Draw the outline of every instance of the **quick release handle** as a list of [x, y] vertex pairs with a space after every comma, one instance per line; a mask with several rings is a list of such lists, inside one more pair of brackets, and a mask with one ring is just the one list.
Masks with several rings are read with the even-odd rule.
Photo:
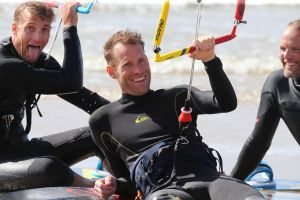
[[[93, 2], [89, 2], [91, 3], [88, 3], [87, 7], [80, 6], [76, 8], [76, 11], [79, 13], [86, 14], [90, 13], [90, 11], [94, 3]], [[47, 1], [46, 2], [52, 7], [57, 8], [63, 3], [49, 0]]]

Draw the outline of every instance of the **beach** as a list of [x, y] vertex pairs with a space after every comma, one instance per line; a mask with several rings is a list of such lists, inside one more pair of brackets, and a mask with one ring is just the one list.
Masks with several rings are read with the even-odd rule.
[[[271, 71], [282, 68], [278, 58], [279, 54], [279, 44], [280, 34], [289, 21], [299, 18], [300, 3], [293, 1], [250, 1], [246, 7], [244, 19], [248, 22], [238, 26], [236, 38], [231, 41], [217, 46], [216, 53], [222, 60], [224, 69], [232, 83], [235, 89], [238, 99], [238, 106], [236, 110], [227, 114], [206, 115], [198, 116], [198, 128], [206, 143], [220, 152], [223, 159], [225, 172], [229, 174], [246, 139], [253, 129], [260, 97], [260, 91], [267, 76]], [[165, 88], [180, 84], [188, 84], [191, 60], [186, 56], [159, 63], [154, 62], [153, 43], [153, 37], [161, 7], [160, 3], [150, 4], [137, 3], [117, 4], [103, 3], [99, 2], [89, 15], [79, 15], [78, 33], [81, 41], [84, 65], [84, 85], [88, 88], [103, 96], [111, 101], [117, 100], [120, 96], [120, 91], [116, 82], [105, 73], [105, 63], [102, 47], [110, 35], [121, 29], [128, 28], [140, 31], [144, 37], [146, 44], [145, 50], [150, 60], [152, 75], [152, 89]], [[39, 117], [35, 109], [33, 111], [32, 130], [29, 137], [39, 137], [88, 125], [89, 115], [55, 96], [47, 95], [41, 98], [38, 105], [44, 117]], [[286, 127], [281, 120], [273, 140], [272, 145], [264, 159], [272, 166], [276, 179], [300, 179], [300, 148]], [[168, 22], [161, 46], [162, 53], [189, 46], [194, 38], [196, 19], [196, 5], [191, 1], [181, 3], [171, 5]], [[200, 34], [211, 34], [217, 37], [230, 33], [234, 21], [235, 5], [231, 4], [219, 3], [222, 1], [212, 1], [213, 3], [204, 3], [202, 11]], [[9, 36], [13, 12], [15, 4], [3, 5], [0, 9], [0, 33], [1, 37]], [[193, 85], [203, 90], [211, 90], [202, 62], [196, 62]], [[54, 44], [53, 49], [50, 53], [61, 63], [63, 58], [62, 37], [62, 29], [60, 29], [59, 35]], [[75, 167], [95, 167], [98, 158], [91, 158], [76, 165]], [[56, 22], [51, 33], [54, 35], [56, 27]], [[45, 52], [49, 52], [49, 45], [45, 48]], [[261, 6], [261, 2], [267, 3]]]

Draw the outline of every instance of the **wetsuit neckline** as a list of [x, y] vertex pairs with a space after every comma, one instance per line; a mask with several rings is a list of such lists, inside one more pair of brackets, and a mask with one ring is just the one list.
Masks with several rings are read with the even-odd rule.
[[294, 78], [293, 80], [294, 84], [298, 90], [299, 88], [300, 90], [300, 78]]
[[125, 93], [122, 93], [122, 96], [119, 101], [121, 104], [125, 104], [131, 102], [131, 101], [138, 102], [142, 102], [150, 99], [148, 98], [154, 95], [154, 91], [153, 90], [149, 90], [147, 93], [141, 96], [136, 96]]

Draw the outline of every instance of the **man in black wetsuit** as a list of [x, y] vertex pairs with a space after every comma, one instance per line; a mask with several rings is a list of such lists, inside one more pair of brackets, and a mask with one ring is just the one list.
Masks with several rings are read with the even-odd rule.
[[[92, 140], [88, 127], [39, 138], [28, 139], [31, 122], [31, 109], [37, 105], [36, 94], [62, 94], [59, 96], [89, 113], [109, 102], [94, 93], [82, 87], [83, 77], [81, 49], [77, 31], [78, 16], [76, 10], [80, 3], [72, 2], [64, 4], [60, 7], [61, 15], [64, 26], [64, 43], [65, 53], [62, 67], [52, 56], [45, 61], [46, 55], [42, 51], [48, 42], [52, 22], [55, 14], [50, 6], [44, 3], [35, 1], [30, 1], [21, 4], [16, 8], [12, 28], [12, 36], [4, 39], [0, 42], [0, 191], [4, 192], [37, 187], [74, 185], [75, 186], [93, 186], [94, 182], [78, 175], [71, 170], [69, 166], [95, 154], [98, 150]], [[28, 121], [24, 129], [21, 122], [25, 114]]]
[[288, 24], [281, 37], [280, 46], [280, 59], [284, 69], [277, 70], [271, 73], [266, 80], [261, 92], [261, 98], [254, 129], [252, 133], [248, 138], [243, 147], [236, 164], [231, 174], [233, 177], [244, 180], [255, 168], [262, 159], [269, 148], [279, 122], [280, 118], [284, 121], [290, 131], [298, 143], [300, 144], [300, 75], [300, 18]]
[[[150, 152], [149, 148], [154, 147], [162, 142], [169, 144], [162, 147], [149, 157], [150, 164], [147, 173], [152, 181], [157, 185], [142, 194], [142, 199], [181, 199], [222, 200], [263, 199], [260, 193], [245, 183], [221, 174], [217, 171], [215, 159], [210, 150], [202, 141], [202, 137], [193, 130], [186, 135], [179, 133], [179, 123], [178, 118], [181, 109], [185, 103], [188, 87], [183, 85], [154, 91], [150, 89], [151, 74], [148, 59], [144, 51], [144, 43], [139, 33], [128, 30], [116, 32], [104, 45], [104, 53], [108, 64], [107, 69], [108, 74], [119, 83], [123, 96], [118, 100], [94, 112], [90, 118], [90, 125], [94, 141], [103, 152], [107, 160], [111, 176], [96, 181], [95, 190], [101, 198], [106, 199], [115, 192], [125, 198], [133, 199], [136, 194], [136, 188], [133, 182], [138, 182], [142, 179], [135, 175], [131, 182], [130, 176], [138, 157], [145, 152]], [[203, 61], [211, 83], [212, 91], [201, 91], [196, 88], [192, 88], [190, 105], [192, 109], [192, 118], [191, 127], [196, 127], [197, 115], [229, 112], [236, 108], [237, 102], [234, 90], [223, 70], [221, 60], [214, 54], [214, 37], [204, 36], [193, 44], [197, 47], [197, 51], [190, 56]], [[178, 148], [173, 158], [174, 148], [173, 141], [179, 141]], [[154, 177], [153, 173], [160, 174]]]

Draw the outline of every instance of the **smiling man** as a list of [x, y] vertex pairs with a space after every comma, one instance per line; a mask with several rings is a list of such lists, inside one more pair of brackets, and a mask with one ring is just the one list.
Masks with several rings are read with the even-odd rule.
[[[61, 97], [89, 113], [109, 102], [96, 94], [83, 87], [83, 66], [80, 43], [77, 33], [78, 16], [75, 9], [81, 5], [77, 2], [69, 2], [61, 5], [60, 11], [64, 29], [63, 36], [65, 52], [62, 66], [51, 56], [46, 61], [46, 54], [42, 52], [48, 41], [50, 36], [51, 24], [54, 19], [54, 13], [51, 7], [45, 3], [36, 1], [29, 1], [21, 4], [16, 8], [11, 28], [13, 36], [3, 39], [0, 43], [0, 192], [17, 190], [36, 187], [57, 186], [93, 186], [94, 182], [78, 175], [71, 170], [69, 166], [99, 152], [93, 142], [88, 127], [80, 128], [70, 131], [39, 138], [28, 139], [31, 122], [31, 109], [37, 106], [38, 94], [65, 94]], [[26, 112], [26, 129], [23, 128], [22, 121]]]
[[[192, 120], [188, 134], [180, 134], [178, 116], [182, 107], [184, 106], [188, 89], [187, 85], [181, 85], [166, 89], [150, 90], [151, 71], [147, 55], [144, 50], [144, 42], [139, 32], [128, 30], [121, 30], [112, 35], [104, 45], [104, 54], [108, 65], [107, 69], [108, 75], [117, 81], [122, 91], [121, 99], [104, 106], [93, 113], [90, 118], [90, 124], [94, 141], [105, 155], [112, 176], [97, 180], [94, 188], [101, 199], [106, 199], [115, 192], [125, 198], [134, 199], [137, 188], [142, 195], [141, 199], [153, 200], [155, 199], [218, 200], [264, 199], [260, 193], [248, 185], [219, 173], [216, 168], [216, 159], [206, 144], [202, 142], [202, 137], [195, 130], [198, 115], [230, 112], [236, 108], [237, 102], [234, 90], [222, 67], [222, 61], [215, 55], [214, 46], [214, 38], [209, 36], [203, 36], [193, 43], [197, 50], [191, 56], [197, 60], [201, 60], [204, 64], [212, 87], [212, 91], [201, 91], [193, 86], [191, 93]], [[143, 172], [139, 171], [136, 162], [139, 158], [149, 164]], [[147, 178], [137, 175], [133, 171], [146, 176]], [[176, 140], [178, 145], [175, 152], [174, 145]], [[144, 187], [140, 187], [139, 183], [144, 183]], [[162, 143], [169, 143], [163, 147]], [[156, 150], [157, 144], [161, 146]]]
[[231, 175], [236, 178], [244, 180], [259, 163], [271, 145], [271, 143], [278, 125], [280, 118], [284, 121], [291, 133], [300, 146], [300, 125], [299, 121], [300, 117], [300, 19], [298, 19], [289, 23], [282, 35], [280, 42], [280, 59], [284, 69], [276, 70], [270, 74], [264, 84], [261, 94], [261, 98], [254, 129], [252, 133], [247, 139], [239, 156], [238, 161], [233, 170]]

